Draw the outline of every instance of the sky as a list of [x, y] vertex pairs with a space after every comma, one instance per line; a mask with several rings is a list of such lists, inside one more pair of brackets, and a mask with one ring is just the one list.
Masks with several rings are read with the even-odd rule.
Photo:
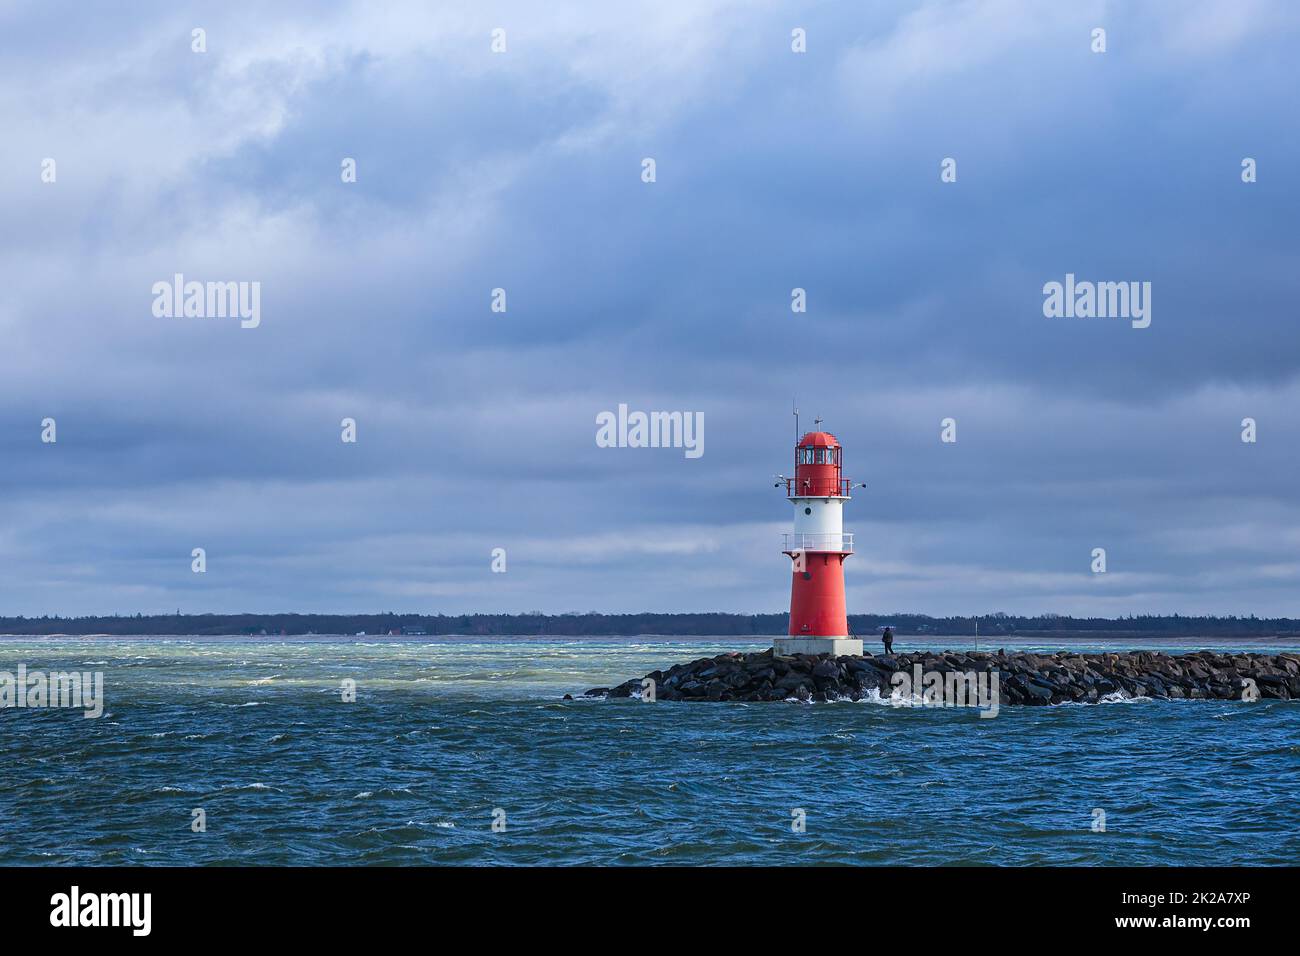
[[[771, 478], [792, 468], [793, 404], [842, 440], [846, 476], [865, 483], [845, 509], [857, 550], [845, 565], [850, 613], [1300, 614], [1300, 333], [1297, 329], [1299, 7], [1283, 0], [887, 2], [187, 3], [0, 3], [0, 615], [243, 612], [773, 612], [788, 608], [790, 504]], [[705, 451], [598, 446], [596, 417], [619, 406], [703, 415]], [[1121, 318], [1046, 317], [1043, 285], [1066, 278], [1151, 284], [1149, 328]], [[185, 280], [260, 283], [260, 322], [156, 314], [154, 285]], [[807, 312], [791, 310], [793, 289], [805, 289]]]

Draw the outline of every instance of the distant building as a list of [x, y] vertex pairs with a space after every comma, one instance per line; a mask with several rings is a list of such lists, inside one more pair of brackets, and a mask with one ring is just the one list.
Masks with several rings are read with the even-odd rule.
[[400, 629], [402, 634], [408, 636], [426, 636], [426, 631], [423, 626], [415, 625], [410, 626], [404, 626]]

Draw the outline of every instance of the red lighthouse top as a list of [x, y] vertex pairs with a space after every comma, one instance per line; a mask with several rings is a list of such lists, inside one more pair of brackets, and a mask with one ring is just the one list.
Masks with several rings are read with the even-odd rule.
[[787, 480], [788, 497], [848, 497], [849, 482], [842, 477], [842, 447], [835, 437], [826, 431], [807, 432], [798, 442], [795, 449], [795, 477]]

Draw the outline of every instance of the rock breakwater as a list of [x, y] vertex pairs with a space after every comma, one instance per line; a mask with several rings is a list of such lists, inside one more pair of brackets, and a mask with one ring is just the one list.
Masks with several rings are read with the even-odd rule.
[[995, 687], [999, 705], [1042, 705], [1133, 698], [1230, 700], [1300, 699], [1300, 654], [1222, 653], [1207, 651], [1174, 655], [1150, 651], [1103, 653], [1056, 652], [1051, 654], [955, 651], [903, 653], [883, 656], [777, 655], [771, 650], [746, 654], [735, 652], [699, 659], [627, 681], [615, 687], [589, 689], [583, 696], [619, 698], [638, 696], [651, 685], [657, 701], [823, 701], [872, 697], [888, 699], [900, 685], [909, 687], [914, 675], [982, 676], [986, 686]]

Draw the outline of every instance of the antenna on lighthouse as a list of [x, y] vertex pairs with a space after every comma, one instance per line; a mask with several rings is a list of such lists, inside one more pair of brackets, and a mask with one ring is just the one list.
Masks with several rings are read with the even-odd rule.
[[798, 444], [801, 436], [799, 429], [799, 410], [797, 406], [797, 398], [792, 398], [792, 411], [794, 416], [796, 429], [795, 430], [795, 443]]

